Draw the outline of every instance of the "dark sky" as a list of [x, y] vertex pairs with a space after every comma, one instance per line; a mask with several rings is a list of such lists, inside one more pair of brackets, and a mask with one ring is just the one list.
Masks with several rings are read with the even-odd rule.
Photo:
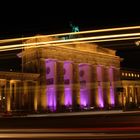
[[[11, 2], [6, 3], [1, 5], [0, 14], [0, 39], [7, 38], [20, 37], [25, 36], [29, 36], [37, 34], [49, 34], [67, 32], [71, 31], [70, 23], [72, 23], [79, 26], [81, 32], [83, 30], [98, 29], [114, 27], [131, 26], [140, 25], [140, 15], [139, 4], [130, 2], [124, 3], [119, 3], [114, 1], [110, 2], [106, 2], [100, 1], [96, 2], [92, 1], [84, 1], [76, 0], [74, 1], [62, 1], [64, 2], [58, 1], [46, 1], [46, 3], [42, 1], [34, 1], [30, 3], [27, 1], [22, 2], [20, 1], [15, 3]], [[138, 64], [136, 64], [134, 58], [132, 61], [130, 51], [126, 50], [128, 51], [123, 51], [118, 54], [123, 57], [127, 57], [126, 61], [122, 65], [125, 67], [139, 68]], [[9, 64], [11, 69], [15, 69], [13, 65], [15, 63], [16, 57], [13, 56], [13, 52], [9, 54], [12, 63], [3, 59], [6, 57], [1, 56], [3, 61], [1, 66], [9, 69]], [[139, 55], [138, 51], [133, 51], [132, 53], [135, 58], [139, 59]]]
[[84, 2], [76, 0], [74, 1], [70, 0], [72, 1], [65, 1], [63, 2], [59, 1], [55, 1], [43, 3], [42, 1], [38, 2], [33, 1], [35, 2], [27, 3], [26, 1], [22, 2], [17, 2], [14, 4], [9, 2], [4, 5], [1, 5], [0, 14], [0, 36], [1, 38], [10, 36], [17, 36], [35, 34], [40, 32], [41, 33], [45, 33], [47, 34], [56, 32], [60, 32], [71, 31], [69, 24], [71, 22], [78, 25], [80, 28], [80, 30], [93, 29], [112, 27], [118, 26], [137, 25], [140, 23], [139, 8], [139, 4], [135, 3], [133, 5], [132, 1], [129, 6], [129, 2], [123, 4], [121, 1], [121, 3], [111, 2], [105, 2], [103, 3], [102, 1], [98, 0], [98, 2], [84, 1]]

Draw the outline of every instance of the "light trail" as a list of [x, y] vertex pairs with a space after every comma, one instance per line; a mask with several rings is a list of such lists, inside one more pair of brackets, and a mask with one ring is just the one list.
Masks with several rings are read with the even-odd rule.
[[[110, 41], [125, 40], [129, 39], [133, 38], [131, 36], [140, 36], [140, 33], [132, 33], [130, 34], [125, 34], [109, 35], [100, 36], [90, 37], [78, 38], [63, 40], [45, 41], [47, 42], [42, 41], [44, 42], [37, 42], [33, 43], [21, 44], [10, 45], [0, 46], [0, 51], [5, 51], [14, 50], [21, 49], [23, 47], [29, 48], [34, 47], [40, 47], [35, 45], [50, 45], [50, 44], [52, 45], [54, 43], [67, 43], [79, 41], [85, 41], [94, 40], [91, 42], [97, 42]], [[139, 39], [139, 37], [133, 37], [134, 40], [135, 39]], [[126, 38], [121, 38], [124, 37]], [[26, 47], [29, 46], [31, 47]], [[104, 40], [101, 40], [102, 39]], [[56, 45], [57, 47], [57, 44]]]
[[[118, 131], [116, 132], [121, 131], [140, 131], [140, 127], [139, 126], [135, 127], [126, 127], [122, 126], [124, 127], [98, 127], [100, 128], [89, 127], [73, 128], [65, 127], [67, 128], [17, 128], [19, 129], [15, 128], [10, 128], [4, 129], [6, 128], [0, 129], [0, 134], [3, 133], [52, 133], [50, 132], [55, 133], [65, 133], [65, 132], [69, 133], [78, 132], [78, 133], [83, 132], [93, 132], [91, 133], [100, 132], [107, 132], [107, 130], [110, 134], [111, 131], [115, 131], [113, 132]], [[108, 123], [110, 123], [109, 121]], [[131, 123], [133, 123], [132, 121]]]
[[[86, 43], [95, 43], [100, 42], [115, 41], [129, 40], [128, 39], [130, 40], [135, 39], [140, 39], [140, 37], [127, 37], [125, 38], [120, 38], [114, 39], [116, 38], [112, 39], [104, 39], [100, 40], [102, 39], [97, 40], [87, 41], [81, 41], [77, 42], [75, 41], [66, 43], [64, 42], [56, 44], [54, 44], [58, 42], [56, 42], [53, 44], [54, 41], [47, 43], [49, 42], [41, 42], [35, 43], [21, 44], [11, 45], [3, 46], [1, 49], [0, 47], [0, 51], [5, 51], [16, 50], [23, 49], [20, 47], [25, 47], [26, 49], [29, 48], [27, 49], [32, 48], [37, 48], [45, 46], [50, 46], [50, 44], [54, 46], [67, 45], [77, 44]], [[37, 45], [41, 45], [42, 46], [37, 46]]]
[[86, 41], [74, 42], [66, 43], [52, 44], [56, 46], [65, 45], [77, 44], [88, 43], [95, 43], [93, 42], [97, 43], [95, 42], [101, 42], [114, 41], [118, 41], [129, 40], [127, 39], [131, 40], [136, 39], [140, 39], [140, 37], [128, 37], [130, 38], [126, 37], [128, 38], [124, 38], [110, 39], [96, 40], [90, 41]]
[[139, 134], [140, 129], [139, 125], [138, 127], [96, 127], [98, 128], [93, 127], [89, 127], [73, 128], [67, 128], [69, 127], [63, 128], [16, 128], [0, 129], [0, 139], [63, 139], [84, 139], [82, 140], [89, 139], [118, 139], [122, 138], [129, 139], [135, 139], [135, 138], [139, 139], [140, 137], [140, 132]]
[[131, 132], [123, 133], [98, 133], [100, 132], [96, 133], [86, 132], [85, 133], [77, 132], [71, 133], [73, 132], [69, 133], [65, 132], [64, 133], [60, 133], [56, 132], [58, 133], [53, 132], [49, 133], [41, 133], [43, 132], [39, 133], [40, 132], [35, 133], [31, 133], [25, 132], [27, 133], [1, 133], [0, 135], [0, 139], [53, 139], [51, 140], [56, 139], [76, 139], [81, 140], [90, 139], [94, 140], [92, 139], [121, 139], [119, 138], [126, 139], [137, 139], [135, 138], [139, 139], [140, 138], [140, 134], [138, 133], [129, 133]]
[[140, 26], [132, 26], [128, 27], [122, 27], [116, 28], [102, 29], [93, 30], [83, 31], [77, 32], [63, 33], [56, 34], [46, 35], [42, 35], [27, 37], [16, 38], [10, 39], [6, 39], [0, 40], [0, 43], [5, 43], [17, 41], [23, 41], [29, 39], [41, 38], [50, 37], [60, 36], [71, 35], [76, 35], [85, 34], [92, 33], [107, 32], [114, 31], [129, 30], [136, 29], [140, 29]]

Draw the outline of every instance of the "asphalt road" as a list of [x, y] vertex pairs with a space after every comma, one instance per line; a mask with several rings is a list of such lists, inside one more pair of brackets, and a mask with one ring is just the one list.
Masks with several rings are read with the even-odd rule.
[[87, 139], [135, 139], [140, 139], [140, 113], [120, 113], [116, 114], [104, 114], [84, 115], [74, 115], [68, 116], [70, 115], [62, 116], [64, 115], [52, 116], [54, 115], [48, 116], [44, 116], [37, 117], [33, 116], [23, 117], [8, 117], [0, 118], [0, 139], [52, 139], [68, 139], [66, 140], [73, 139], [82, 139], [80, 140]]
[[48, 139], [81, 139], [79, 140], [88, 139], [125, 139], [140, 139], [140, 135], [139, 130], [140, 132], [140, 127], [136, 127], [132, 129], [130, 128], [125, 127], [125, 128], [104, 128], [97, 129], [93, 128], [82, 128], [74, 129], [76, 128], [66, 129], [31, 129], [25, 128], [27, 129], [1, 129], [0, 132], [0, 139]]
[[140, 112], [133, 112], [131, 113], [111, 113], [97, 114], [83, 113], [85, 114], [80, 113], [80, 115], [73, 115], [75, 113], [70, 113], [71, 115], [58, 115], [59, 113], [56, 115], [58, 116], [52, 114], [47, 116], [34, 116], [32, 115], [28, 116], [10, 117], [1, 117], [0, 120], [0, 128], [91, 128], [110, 127], [139, 127], [140, 125]]

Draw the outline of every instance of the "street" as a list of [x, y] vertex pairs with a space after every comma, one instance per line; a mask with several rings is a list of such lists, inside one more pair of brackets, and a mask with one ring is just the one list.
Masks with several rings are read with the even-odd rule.
[[74, 115], [74, 114], [70, 115], [66, 114], [66, 115], [61, 114], [61, 113], [56, 116], [52, 114], [47, 116], [43, 115], [39, 117], [39, 115], [35, 117], [35, 115], [31, 115], [23, 117], [5, 117], [0, 118], [0, 139], [54, 139], [140, 139], [140, 114], [139, 112], [109, 113], [102, 113], [93, 114], [89, 112], [88, 114], [84, 113]]
[[47, 139], [45, 138], [50, 139], [87, 139], [121, 139], [139, 139], [140, 137], [140, 127], [136, 127], [132, 129], [131, 128], [129, 129], [126, 127], [122, 129], [120, 128], [110, 128], [112, 129], [106, 128], [95, 129], [93, 128], [81, 128], [77, 129], [73, 128], [69, 129], [27, 129], [1, 129], [0, 132], [0, 139]]

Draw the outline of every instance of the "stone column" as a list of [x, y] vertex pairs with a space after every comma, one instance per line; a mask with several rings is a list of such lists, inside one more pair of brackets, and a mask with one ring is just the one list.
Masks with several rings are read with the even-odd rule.
[[97, 85], [96, 94], [96, 104], [98, 108], [103, 108], [104, 106], [103, 92], [103, 70], [101, 65], [98, 65], [96, 69], [97, 71], [97, 80], [96, 87]]
[[129, 99], [130, 103], [134, 103], [134, 86], [132, 84], [130, 87], [130, 94], [129, 92], [130, 96]]
[[22, 111], [22, 107], [23, 107], [22, 103], [23, 93], [23, 82], [21, 80], [17, 80], [16, 83], [16, 109], [19, 109], [17, 110]]
[[62, 110], [63, 112], [64, 102], [64, 73], [63, 62], [59, 61], [57, 61], [56, 64], [56, 105], [57, 111]]
[[21, 99], [20, 98], [23, 97], [24, 99], [24, 101], [20, 101], [24, 103], [25, 104], [20, 104], [20, 109], [22, 105], [23, 107], [24, 105], [24, 109], [27, 111], [31, 111], [30, 112], [36, 111], [34, 110], [35, 108], [35, 93], [36, 95], [35, 90], [35, 82], [31, 80], [26, 80], [25, 82], [24, 80], [23, 86], [24, 84], [24, 88], [23, 92], [21, 92], [23, 96], [20, 96], [20, 97], [19, 100], [23, 100]]
[[46, 74], [46, 95], [44, 99], [43, 99], [46, 103], [48, 110], [52, 111], [56, 111], [57, 107], [57, 61], [53, 59], [47, 59], [45, 60]]
[[10, 81], [8, 79], [6, 82], [6, 110], [7, 112], [11, 112], [11, 101], [10, 88]]
[[[115, 89], [120, 86], [120, 69], [121, 68], [113, 67], [113, 78], [114, 84], [113, 82], [114, 89]], [[120, 95], [121, 97], [120, 93], [115, 92], [118, 90], [114, 90], [114, 91], [115, 105], [114, 103], [115, 107], [119, 107], [119, 109], [122, 105], [123, 104], [119, 101]]]
[[39, 94], [39, 85], [37, 81], [35, 81], [34, 84], [35, 84], [34, 89], [34, 111], [37, 112], [38, 111], [39, 99], [38, 100]]
[[110, 85], [109, 89], [110, 87], [109, 92], [109, 104], [111, 107], [115, 107], [115, 95], [114, 82], [115, 81], [114, 76], [114, 74], [115, 70], [114, 72], [114, 67], [109, 67], [108, 71], [109, 75], [109, 85]]
[[48, 71], [46, 70], [49, 70], [45, 68], [47, 68], [47, 65], [46, 62], [47, 64], [46, 60], [48, 59], [41, 59], [40, 62], [40, 68], [36, 68], [41, 71], [39, 71], [40, 74], [39, 81], [39, 85], [38, 89], [39, 87], [38, 95], [39, 93], [38, 100], [38, 109], [39, 111], [43, 111], [43, 112], [47, 110], [47, 85], [46, 76]]
[[7, 109], [6, 96], [6, 79], [0, 79], [0, 112], [5, 112]]
[[126, 103], [126, 88], [122, 85], [123, 90], [122, 95], [122, 107], [125, 107]]
[[72, 107], [73, 97], [73, 62], [71, 61], [64, 61], [64, 67], [63, 65], [64, 69], [64, 104], [66, 108], [71, 108]]
[[125, 98], [124, 105], [125, 103], [125, 105], [129, 103], [128, 92], [128, 86], [126, 85], [124, 86], [125, 90], [125, 94], [124, 92], [125, 96], [124, 95]]
[[27, 102], [28, 102], [27, 110], [31, 112], [32, 110], [33, 112], [33, 103], [34, 99], [33, 94], [33, 85], [32, 81], [30, 81], [28, 80], [27, 84], [27, 88], [28, 94], [27, 92], [28, 96]]
[[97, 67], [96, 69], [97, 66], [96, 65], [92, 65], [91, 68], [91, 89], [90, 100], [91, 108], [93, 108], [93, 110], [96, 106], [96, 97], [97, 95], [96, 96], [97, 88], [97, 82], [98, 84], [97, 79], [97, 69], [96, 71]]
[[77, 63], [73, 63], [73, 104], [72, 102], [73, 106], [74, 111], [75, 110], [79, 110], [80, 108], [80, 92], [79, 77], [79, 67]]
[[89, 64], [85, 63], [81, 63], [80, 65], [79, 63], [79, 72], [80, 88], [80, 104], [81, 108], [85, 109], [83, 108], [85, 108], [89, 109], [91, 105], [90, 99], [91, 91], [91, 66]]
[[15, 110], [16, 100], [15, 101], [16, 95], [15, 81], [14, 80], [10, 80], [10, 95], [11, 97], [10, 102], [10, 106], [11, 110]]
[[26, 82], [29, 82], [25, 80], [24, 82], [23, 80], [23, 96], [22, 101], [24, 110], [27, 110], [28, 106], [28, 83]]
[[134, 90], [134, 100], [136, 105], [140, 104], [140, 94], [139, 96], [140, 90], [139, 91], [140, 87], [139, 85], [135, 85]]
[[138, 85], [137, 88], [137, 103], [139, 107], [140, 105], [140, 85]]

